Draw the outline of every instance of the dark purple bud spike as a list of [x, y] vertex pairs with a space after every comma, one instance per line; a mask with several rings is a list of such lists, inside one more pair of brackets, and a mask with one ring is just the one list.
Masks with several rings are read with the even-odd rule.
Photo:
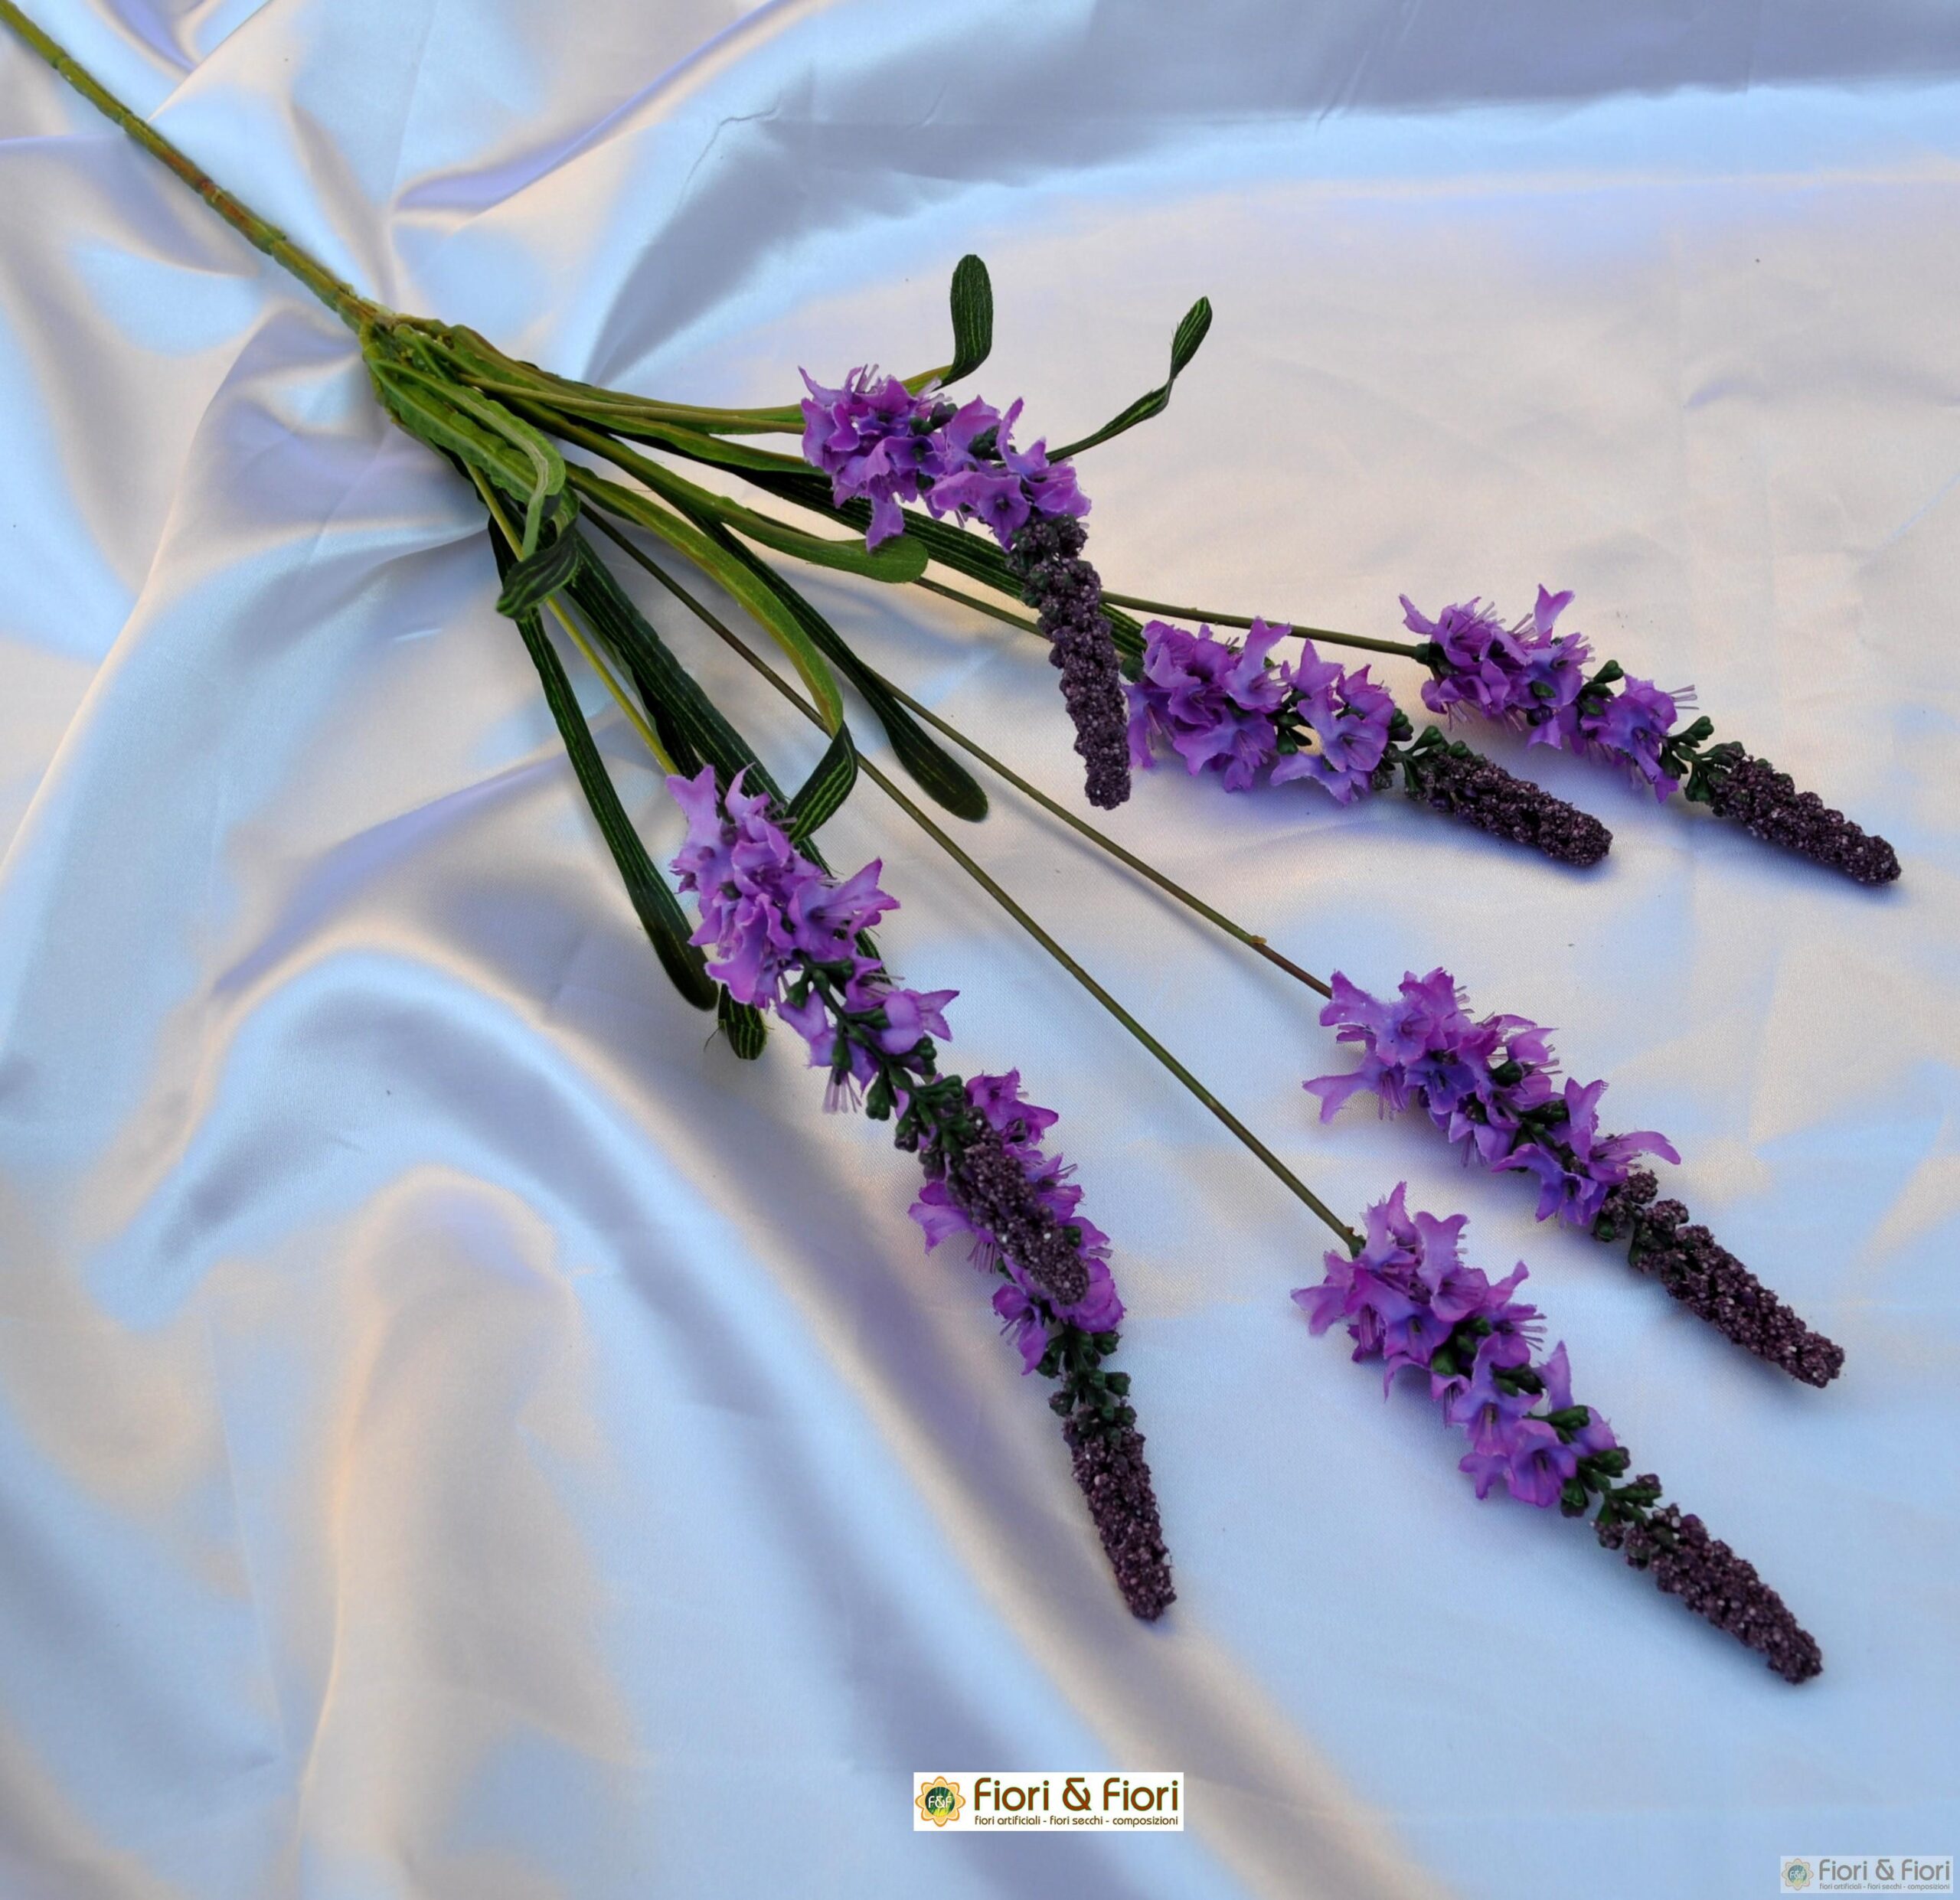
[[975, 1116], [970, 1128], [962, 1131], [959, 1152], [945, 1163], [945, 1183], [956, 1206], [977, 1226], [992, 1234], [1003, 1252], [1023, 1268], [1058, 1306], [1071, 1306], [1083, 1300], [1088, 1290], [1088, 1275], [1076, 1244], [1048, 1208], [1040, 1203], [1023, 1167], [1007, 1150], [999, 1134]]
[[1155, 1621], [1175, 1598], [1152, 1477], [1143, 1454], [1144, 1438], [1129, 1424], [1107, 1425], [1094, 1412], [1080, 1409], [1064, 1423], [1063, 1433], [1072, 1451], [1073, 1475], [1083, 1495], [1126, 1605], [1140, 1619]]
[[[1596, 1534], [1604, 1547], [1622, 1552], [1630, 1566], [1646, 1571], [1659, 1588], [1764, 1657], [1769, 1667], [1787, 1682], [1797, 1685], [1821, 1673], [1821, 1647], [1753, 1565], [1708, 1533], [1700, 1519], [1670, 1504], [1635, 1520], [1602, 1514], [1596, 1522]], [[1648, 1474], [1635, 1480], [1637, 1485], [1658, 1489], [1658, 1479]]]
[[1702, 1226], [1689, 1223], [1688, 1211], [1679, 1200], [1655, 1200], [1658, 1185], [1652, 1173], [1639, 1170], [1610, 1191], [1594, 1226], [1595, 1236], [1605, 1240], [1628, 1239], [1631, 1264], [1658, 1280], [1668, 1292], [1737, 1344], [1806, 1383], [1822, 1388], [1841, 1372], [1844, 1349], [1811, 1328]]
[[1900, 865], [1893, 847], [1883, 838], [1867, 833], [1840, 811], [1825, 805], [1816, 793], [1798, 792], [1791, 777], [1762, 759], [1749, 756], [1736, 746], [1716, 748], [1698, 763], [1699, 792], [1717, 816], [1740, 823], [1755, 837], [1805, 857], [1870, 886], [1890, 883], [1900, 876]]
[[1405, 754], [1406, 788], [1413, 799], [1463, 821], [1491, 835], [1534, 848], [1555, 861], [1585, 869], [1601, 862], [1610, 849], [1611, 833], [1598, 819], [1556, 798], [1535, 784], [1518, 778], [1482, 755], [1452, 746], [1423, 754]]
[[1080, 521], [1071, 516], [1036, 514], [1014, 534], [1008, 556], [1008, 566], [1023, 586], [1023, 599], [1036, 609], [1041, 631], [1051, 641], [1050, 663], [1060, 670], [1063, 697], [1076, 733], [1075, 749], [1085, 762], [1086, 797], [1099, 808], [1112, 809], [1128, 799], [1131, 785], [1127, 734], [1128, 711], [1122, 687], [1119, 658], [1108, 621], [1101, 611], [1102, 589], [1095, 568], [1080, 557], [1086, 537]]

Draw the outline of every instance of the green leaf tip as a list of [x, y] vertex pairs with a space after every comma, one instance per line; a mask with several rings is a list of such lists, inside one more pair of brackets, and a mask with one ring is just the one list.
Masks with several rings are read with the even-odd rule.
[[787, 834], [792, 844], [801, 846], [840, 808], [854, 787], [858, 776], [858, 755], [847, 726], [838, 728], [821, 760], [792, 798], [786, 812]]
[[585, 553], [585, 544], [577, 534], [563, 530], [554, 539], [528, 557], [518, 561], [508, 570], [504, 588], [496, 603], [497, 612], [509, 619], [537, 609], [550, 596], [564, 589], [573, 579]]
[[1137, 400], [1093, 434], [1050, 452], [1054, 460], [1066, 459], [1106, 441], [1162, 413], [1168, 406], [1175, 380], [1197, 353], [1211, 325], [1213, 311], [1208, 298], [1200, 296], [1178, 323], [1172, 339], [1169, 374], [1164, 384]]
[[962, 257], [952, 273], [949, 301], [954, 340], [954, 357], [942, 376], [946, 382], [958, 380], [977, 369], [991, 353], [994, 309], [993, 293], [988, 267], [977, 254], [969, 253]]
[[742, 1060], [754, 1060], [760, 1056], [766, 1043], [767, 1030], [764, 1017], [753, 1005], [737, 1001], [724, 986], [720, 989], [716, 1007], [718, 1023], [733, 1053]]

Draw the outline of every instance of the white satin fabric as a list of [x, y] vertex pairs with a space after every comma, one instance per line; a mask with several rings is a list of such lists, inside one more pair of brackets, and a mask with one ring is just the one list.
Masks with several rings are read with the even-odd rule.
[[[822, 1086], [781, 1039], [752, 1067], [666, 989], [585, 812], [512, 630], [469, 496], [384, 423], [348, 335], [8, 40], [0, 39], [0, 1890], [21, 1900], [626, 1900], [626, 1895], [1585, 1896], [1773, 1892], [1779, 1853], [1956, 1848], [1955, 536], [1960, 532], [1960, 23], [1948, 8], [732, 0], [29, 0], [30, 11], [158, 125], [363, 289], [560, 369], [688, 400], [782, 400], [795, 372], [941, 361], [952, 263], [973, 248], [992, 266], [998, 342], [977, 387], [1084, 433], [1160, 376], [1171, 327], [1198, 292], [1217, 321], [1163, 419], [1084, 459], [1109, 585], [1392, 635], [1406, 591], [1510, 608], [1543, 580], [1578, 589], [1572, 622], [1898, 845], [1897, 888], [1877, 895], [1778, 857], [1704, 814], [1534, 752], [1617, 842], [1595, 874], [1566, 874], [1395, 798], [1145, 779], [1110, 829], [1313, 968], [1387, 984], [1446, 962], [1485, 1006], [1558, 1024], [1569, 1067], [1613, 1081], [1611, 1122], [1668, 1131], [1679, 1191], [1813, 1323], [1845, 1345], [1847, 1370], [1821, 1393], [1746, 1360], [1589, 1242], [1534, 1227], [1522, 1183], [1462, 1174], [1434, 1137], [1362, 1108], [1315, 1125], [1298, 1084], [1349, 1061], [1315, 1022], [1315, 1000], [1097, 859], [1010, 796], [967, 841], [1319, 1190], [1354, 1213], [1406, 1176], [1416, 1204], [1472, 1215], [1472, 1256], [1501, 1271], [1522, 1252], [1582, 1397], [1782, 1591], [1824, 1648], [1827, 1673], [1794, 1693], [1552, 1514], [1478, 1503], [1413, 1392], [1386, 1403], [1287, 1291], [1315, 1276], [1326, 1236], [867, 785], [825, 835], [846, 867], [880, 855], [904, 909], [887, 933], [906, 978], [959, 988], [952, 1057], [968, 1069], [1020, 1066], [1114, 1239], [1135, 1381], [1181, 1600], [1155, 1627], [1122, 1613], [1039, 1382], [996, 1335], [982, 1281], [930, 1257], [905, 1213], [916, 1176], [884, 1130], [819, 1112]], [[1018, 635], [943, 602], [813, 578], [812, 591], [880, 666], [1047, 783], [1076, 783], [1052, 674]], [[910, 1773], [962, 1767], [1183, 1768], [1191, 1826], [1180, 1836], [1024, 1840], [910, 1833]], [[729, 657], [650, 599], [676, 643], [782, 766], [814, 756], [805, 729]], [[675, 815], [616, 719], [601, 723], [618, 777], [658, 856]]]

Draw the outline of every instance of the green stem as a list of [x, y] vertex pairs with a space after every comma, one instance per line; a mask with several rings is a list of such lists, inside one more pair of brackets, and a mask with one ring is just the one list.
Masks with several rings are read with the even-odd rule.
[[[1243, 628], [1253, 624], [1251, 617], [1172, 604], [1106, 591], [1103, 598], [1116, 606], [1194, 623], [1206, 622]], [[1424, 649], [1415, 643], [1391, 641], [1299, 625], [1291, 625], [1287, 629], [1292, 635], [1330, 644], [1420, 660]]]
[[[1051, 935], [978, 862], [872, 761], [860, 757], [860, 769], [1188, 1091], [1216, 1117], [1282, 1184], [1351, 1247], [1359, 1246], [1359, 1237]], [[647, 559], [620, 534], [602, 522], [601, 526], [805, 717], [822, 726], [815, 708], [681, 583]]]
[[360, 294], [279, 230], [220, 185], [172, 142], [165, 138], [108, 90], [8, 0], [0, 0], [0, 24], [9, 29], [68, 84], [178, 177], [257, 249], [282, 266], [358, 333], [366, 324], [389, 319], [394, 313]]
[[1047, 639], [1036, 622], [987, 600], [929, 579], [920, 578], [913, 584], [1021, 630]]
[[1320, 995], [1331, 997], [1331, 987], [1274, 949], [1266, 938], [1243, 927], [1173, 881], [1148, 863], [1055, 800], [890, 681], [880, 677], [886, 688], [908, 710], [1054, 817], [1183, 905]]

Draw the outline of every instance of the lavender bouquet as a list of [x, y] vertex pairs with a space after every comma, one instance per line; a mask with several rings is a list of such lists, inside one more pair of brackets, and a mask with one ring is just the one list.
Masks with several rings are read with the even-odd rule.
[[[658, 961], [685, 1004], [710, 1013], [735, 1056], [760, 1055], [772, 1015], [791, 1029], [826, 1079], [825, 1102], [887, 1124], [924, 1176], [912, 1211], [929, 1247], [960, 1242], [996, 1282], [991, 1305], [1027, 1374], [1049, 1380], [1074, 1476], [1128, 1608], [1153, 1619], [1174, 1599], [1169, 1561], [1128, 1374], [1111, 1366], [1123, 1317], [1104, 1233], [1082, 1213], [1083, 1191], [1044, 1141], [1057, 1118], [1025, 1097], [1018, 1069], [962, 1079], [939, 1066], [952, 991], [920, 991], [897, 980], [873, 932], [895, 909], [878, 862], [838, 877], [817, 835], [863, 779], [874, 784], [1050, 953], [1342, 1242], [1356, 1266], [1340, 1296], [1367, 1351], [1396, 1337], [1453, 1407], [1495, 1406], [1472, 1428], [1514, 1492], [1601, 1497], [1599, 1533], [1799, 1680], [1817, 1667], [1815, 1649], [1749, 1572], [1640, 1480], [1617, 1486], [1625, 1457], [1565, 1390], [1563, 1357], [1534, 1366], [1530, 1308], [1465, 1294], [1468, 1270], [1432, 1280], [1395, 1199], [1374, 1212], [1364, 1242], [852, 739], [841, 688], [850, 685], [924, 797], [960, 821], [983, 818], [988, 797], [950, 745], [1349, 1014], [1343, 1033], [1374, 1024], [1350, 987], [1315, 978], [1032, 785], [874, 671], [787, 578], [783, 558], [948, 596], [1047, 641], [1092, 805], [1115, 807], [1161, 745], [1229, 787], [1305, 779], [1342, 804], [1398, 782], [1414, 800], [1576, 867], [1605, 855], [1605, 828], [1430, 727], [1420, 733], [1377, 684], [1303, 648], [1296, 661], [1268, 657], [1289, 629], [1252, 622], [1243, 647], [1131, 617], [1129, 607], [1177, 613], [1106, 592], [1086, 550], [1076, 455], [1161, 412], [1210, 323], [1201, 299], [1176, 329], [1167, 380], [1092, 434], [1058, 449], [1015, 443], [1022, 411], [946, 394], [987, 357], [992, 293], [985, 266], [968, 256], [952, 275], [951, 360], [904, 379], [861, 369], [779, 408], [720, 409], [670, 403], [574, 381], [507, 355], [474, 331], [387, 309], [337, 278], [105, 90], [8, 0], [0, 21], [354, 332], [377, 398], [399, 426], [447, 461], [479, 498], [501, 587], [497, 605], [523, 640], [586, 799]], [[1659, 1138], [1601, 1141], [1571, 1102], [1554, 1112], [1549, 1046], [1510, 1027], [1487, 1049], [1452, 1016], [1419, 1057], [1374, 1037], [1377, 1092], [1494, 1131], [1488, 1164], [1538, 1174], [1553, 1211], [1583, 1210], [1596, 1232], [1628, 1221], [1642, 1262], [1691, 1236], [1624, 1163]], [[825, 733], [822, 757], [787, 792], [602, 557], [601, 541], [635, 565]], [[660, 768], [688, 828], [668, 884], [625, 812], [547, 622], [589, 666]], [[703, 580], [719, 589], [789, 662], [793, 684], [696, 593]], [[691, 466], [822, 518], [827, 531], [810, 532], [694, 479]], [[1446, 1056], [1484, 1061], [1484, 1074], [1449, 1095], [1435, 1065]], [[926, 575], [929, 565], [1034, 610], [1034, 617]], [[1798, 1342], [1791, 1369], [1808, 1378], [1837, 1349]], [[770, 434], [800, 439], [793, 456], [757, 446]], [[1543, 1419], [1520, 1408], [1521, 1394], [1547, 1398]]]

